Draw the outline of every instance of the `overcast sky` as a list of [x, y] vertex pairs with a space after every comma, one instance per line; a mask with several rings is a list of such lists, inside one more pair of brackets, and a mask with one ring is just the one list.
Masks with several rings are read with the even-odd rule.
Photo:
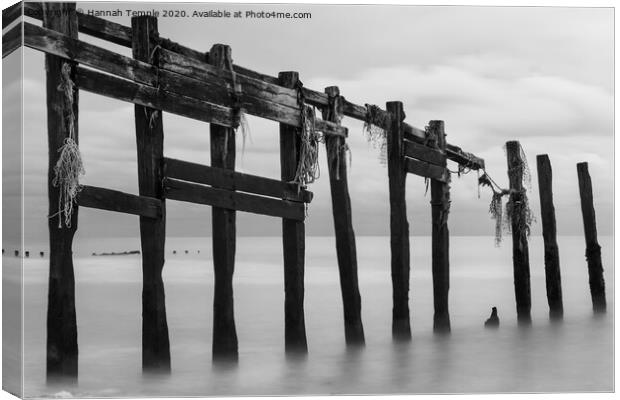
[[[449, 142], [485, 159], [488, 172], [501, 186], [507, 186], [506, 163], [503, 145], [508, 140], [520, 140], [532, 171], [531, 203], [540, 221], [535, 155], [547, 152], [551, 160], [558, 231], [566, 236], [583, 234], [575, 163], [589, 161], [599, 234], [611, 234], [613, 225], [613, 9], [607, 8], [490, 7], [275, 5], [174, 5], [174, 9], [246, 11], [251, 10], [311, 11], [312, 20], [159, 18], [160, 35], [205, 52], [215, 43], [230, 44], [235, 63], [272, 75], [288, 70], [298, 71], [305, 86], [321, 91], [327, 86], [337, 85], [347, 99], [357, 104], [372, 103], [385, 108], [385, 101], [402, 100], [408, 123], [423, 129], [430, 119], [444, 119]], [[132, 104], [80, 92], [79, 136], [86, 172], [81, 183], [137, 193], [136, 147]], [[44, 71], [43, 54], [26, 48], [24, 89], [26, 118], [24, 127], [26, 240], [46, 240], [46, 179], [47, 157]], [[353, 161], [348, 174], [355, 230], [358, 235], [383, 235], [389, 233], [389, 214], [387, 168], [380, 164], [378, 151], [368, 144], [360, 122], [345, 118]], [[453, 235], [493, 235], [494, 223], [487, 214], [491, 192], [483, 187], [479, 199], [475, 172], [452, 180], [450, 226]], [[251, 136], [243, 155], [239, 146], [237, 170], [279, 179], [278, 123], [249, 117]], [[164, 113], [165, 156], [210, 164], [208, 124]], [[210, 236], [210, 207], [167, 201], [169, 236]], [[138, 236], [137, 217], [81, 208], [79, 235], [106, 236]], [[308, 189], [315, 193], [307, 221], [308, 235], [332, 235], [333, 225], [324, 147], [320, 153], [323, 176]], [[409, 174], [407, 186], [407, 205], [411, 235], [430, 235], [430, 205], [423, 178]], [[239, 213], [237, 230], [239, 235], [278, 235], [282, 231], [279, 219]], [[152, 7], [126, 3], [77, 3], [82, 9], [167, 9], [163, 2]], [[130, 17], [110, 18], [130, 26]], [[107, 46], [129, 56], [130, 49]], [[539, 221], [533, 228], [534, 235], [542, 232]], [[81, 34], [82, 39], [98, 44], [103, 43]], [[19, 90], [16, 84], [7, 89]]]

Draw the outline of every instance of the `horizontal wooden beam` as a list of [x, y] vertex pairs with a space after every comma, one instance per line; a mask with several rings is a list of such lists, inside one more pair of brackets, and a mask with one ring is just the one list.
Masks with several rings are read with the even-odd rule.
[[161, 110], [185, 117], [229, 127], [232, 126], [232, 111], [228, 108], [172, 93], [158, 90], [153, 87], [129, 81], [82, 67], [77, 67], [77, 83], [79, 88], [94, 93], [148, 107]]
[[22, 24], [17, 24], [2, 36], [2, 58], [4, 58], [19, 48], [22, 44]]
[[[218, 68], [204, 62], [163, 49], [159, 53], [159, 65], [166, 70], [212, 84], [216, 86], [227, 87], [232, 91], [233, 81], [241, 87], [240, 98], [242, 108], [250, 114], [294, 126], [300, 126], [301, 120], [296, 90], [291, 89], [243, 75], [233, 75], [230, 71]], [[325, 134], [347, 137], [348, 129], [331, 122], [317, 119], [316, 128]]]
[[444, 167], [446, 166], [446, 155], [437, 149], [422, 145], [408, 140], [404, 140], [404, 147], [406, 156], [430, 163], [436, 165]]
[[276, 199], [222, 189], [215, 188], [168, 178], [164, 178], [164, 189], [165, 197], [169, 199], [213, 206], [221, 208], [247, 212], [302, 221], [305, 217], [305, 205], [302, 203]]
[[[131, 28], [105, 19], [85, 14], [78, 14], [78, 27], [79, 31], [88, 35], [120, 45], [131, 48], [132, 44], [132, 32]], [[204, 61], [208, 60], [208, 52], [204, 52], [192, 49], [166, 38], [158, 38], [158, 44], [163, 48], [197, 60]], [[270, 83], [277, 84], [277, 77], [275, 77], [260, 73], [238, 65], [233, 65], [235, 72], [257, 79], [263, 80]], [[41, 3], [37, 2], [26, 2], [24, 8], [27, 16], [40, 20], [42, 19], [42, 11]]]
[[203, 165], [169, 158], [164, 158], [164, 176], [170, 178], [198, 183], [211, 185], [217, 188], [247, 192], [259, 195], [275, 197], [287, 200], [307, 203], [311, 202], [313, 196], [312, 192], [300, 188], [295, 184], [248, 174], [241, 173], [230, 170]]
[[79, 206], [84, 207], [93, 208], [154, 218], [160, 218], [162, 214], [161, 200], [154, 198], [129, 194], [123, 192], [97, 187], [83, 185], [78, 195], [78, 202]]
[[16, 20], [21, 17], [22, 13], [22, 8], [23, 2], [20, 1], [16, 3], [9, 7], [2, 10], [2, 28], [4, 29]]
[[474, 170], [485, 169], [485, 163], [484, 159], [478, 157], [471, 153], [463, 151], [460, 147], [449, 144], [447, 144], [446, 149], [447, 157], [451, 160], [459, 164]]
[[[73, 39], [54, 31], [25, 23], [25, 42], [28, 47], [69, 59], [99, 70], [150, 86], [157, 85], [159, 94], [165, 97], [174, 97], [173, 93], [185, 97], [191, 104], [193, 99], [208, 103], [217, 108], [229, 110], [230, 115], [225, 119], [227, 125], [232, 123], [232, 100], [228, 87], [229, 83], [219, 75], [218, 69], [166, 50], [160, 51], [175, 59], [181, 59], [190, 64], [200, 65], [204, 64], [204, 69], [209, 69], [202, 76], [181, 68], [172, 71], [160, 69], [150, 64], [127, 57], [85, 42]], [[240, 106], [250, 114], [295, 126], [301, 123], [299, 108], [288, 107], [260, 97], [268, 98], [275, 93], [269, 89], [277, 91], [279, 87], [249, 78], [240, 78], [245, 90], [249, 90], [254, 96], [242, 94]], [[323, 133], [347, 137], [348, 130], [335, 124], [317, 119], [316, 128]], [[227, 126], [223, 121], [205, 115], [201, 120]], [[186, 74], [178, 73], [179, 69]]]
[[407, 172], [424, 177], [434, 179], [441, 182], [447, 183], [449, 176], [449, 172], [446, 168], [436, 165], [431, 164], [417, 160], [405, 156], [405, 168]]

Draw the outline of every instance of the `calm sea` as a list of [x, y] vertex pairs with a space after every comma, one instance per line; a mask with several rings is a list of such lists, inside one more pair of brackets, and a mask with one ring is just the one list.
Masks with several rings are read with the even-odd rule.
[[[437, 393], [613, 391], [613, 238], [601, 237], [609, 311], [603, 318], [592, 317], [583, 237], [559, 237], [565, 316], [563, 323], [551, 325], [547, 316], [542, 243], [541, 237], [531, 237], [530, 244], [533, 325], [528, 329], [517, 328], [509, 240], [497, 249], [491, 237], [452, 237], [450, 305], [452, 332], [448, 337], [432, 335], [432, 294], [430, 237], [411, 237], [412, 267], [410, 300], [413, 340], [408, 343], [394, 343], [391, 338], [391, 298], [389, 237], [357, 237], [359, 274], [366, 347], [360, 350], [346, 350], [334, 237], [308, 237], [306, 248], [306, 322], [309, 352], [305, 360], [286, 359], [284, 351], [284, 298], [281, 241], [280, 237], [239, 237], [235, 277], [235, 313], [239, 342], [239, 362], [236, 367], [220, 368], [211, 363], [213, 273], [210, 238], [170, 238], [167, 242], [164, 276], [173, 372], [168, 377], [150, 378], [141, 374], [141, 277], [140, 256], [92, 257], [91, 252], [139, 250], [137, 239], [89, 240], [77, 238], [75, 259], [79, 357], [79, 385], [71, 387], [45, 385], [45, 328], [48, 259], [38, 257], [39, 248], [30, 247], [31, 257], [25, 261], [25, 396], [51, 396], [63, 391], [75, 396], [164, 396]], [[492, 306], [497, 306], [501, 323], [497, 331], [482, 328]]]

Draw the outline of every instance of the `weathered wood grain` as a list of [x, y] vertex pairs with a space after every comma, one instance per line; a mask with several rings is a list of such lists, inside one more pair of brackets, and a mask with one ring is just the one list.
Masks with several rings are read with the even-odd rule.
[[123, 213], [132, 214], [152, 218], [158, 218], [162, 217], [161, 202], [159, 199], [143, 196], [138, 196], [114, 190], [84, 185], [78, 195], [78, 204], [83, 207], [86, 207]]
[[22, 28], [21, 24], [17, 24], [2, 36], [2, 58], [4, 58], [19, 48], [22, 44]]
[[521, 157], [521, 147], [518, 141], [510, 141], [506, 143], [506, 147], [508, 174], [510, 185], [510, 197], [509, 201], [513, 206], [511, 222], [514, 282], [518, 323], [527, 325], [531, 323], [531, 302], [530, 279], [529, 252], [527, 234], [524, 228], [524, 224], [520, 222], [520, 218], [524, 205], [525, 190], [523, 186], [523, 161]]
[[407, 172], [412, 173], [416, 175], [437, 180], [444, 183], [448, 181], [449, 172], [446, 168], [436, 165], [410, 158], [406, 156], [405, 161], [405, 168]]
[[22, 0], [2, 10], [2, 28], [5, 28], [22, 16], [23, 4]]
[[549, 158], [546, 154], [537, 155], [537, 165], [539, 194], [541, 209], [541, 216], [544, 246], [544, 253], [547, 297], [549, 308], [549, 317], [552, 319], [561, 319], [563, 315], [563, 306], [559, 254], [557, 238], [555, 210], [553, 201], [552, 182], [552, 170]]
[[597, 236], [596, 219], [593, 201], [592, 185], [587, 162], [577, 163], [578, 180], [586, 246], [586, 256], [588, 268], [590, 290], [593, 304], [593, 309], [595, 313], [602, 313], [606, 311], [606, 304], [605, 285], [601, 255], [601, 248], [598, 242]]
[[276, 217], [285, 218], [298, 221], [303, 221], [305, 217], [305, 207], [302, 203], [276, 199], [211, 187], [170, 178], [164, 178], [164, 187], [166, 198], [174, 200], [206, 205], [220, 208]]
[[[365, 341], [364, 332], [361, 315], [361, 297], [359, 292], [357, 258], [355, 236], [352, 223], [352, 216], [351, 201], [348, 188], [345, 142], [344, 138], [328, 136], [325, 143], [326, 147], [332, 204], [332, 210], [335, 231], [337, 256], [343, 305], [345, 328], [345, 338], [347, 345], [363, 345]], [[326, 107], [323, 111], [323, 119], [338, 123], [337, 103], [342, 101], [338, 87], [333, 86], [325, 89], [326, 94], [332, 99], [333, 108]]]
[[[53, 55], [46, 55], [45, 60], [47, 104], [48, 152], [48, 215], [53, 216], [48, 219], [50, 254], [50, 266], [48, 290], [46, 361], [46, 370], [48, 381], [58, 378], [76, 381], [78, 376], [78, 349], [75, 298], [75, 282], [72, 253], [73, 238], [77, 229], [79, 206], [74, 206], [69, 228], [63, 222], [60, 228], [59, 223], [64, 217], [58, 214], [59, 208], [59, 188], [54, 185], [54, 168], [59, 158], [59, 150], [69, 135], [68, 116], [72, 111], [74, 118], [74, 140], [79, 143], [78, 126], [78, 110], [79, 94], [76, 88], [73, 97], [73, 103], [69, 104], [64, 91], [60, 91], [62, 66], [67, 61]], [[44, 7], [46, 17], [42, 23], [45, 27], [61, 32], [70, 37], [76, 37], [78, 32], [75, 14], [75, 3], [46, 3]], [[75, 80], [75, 66], [72, 64], [71, 78]]]
[[[163, 171], [163, 148], [164, 144], [162, 108], [157, 106], [163, 103], [172, 104], [183, 99], [179, 95], [177, 99], [165, 97], [155, 89], [138, 84], [106, 81], [112, 78], [100, 76], [89, 85], [91, 89], [101, 88], [105, 87], [109, 90], [130, 88], [134, 85], [134, 99], [140, 97], [147, 101], [135, 105], [135, 118], [137, 153], [139, 194], [161, 200], [161, 217], [156, 219], [140, 216], [140, 231], [142, 254], [143, 288], [142, 295], [142, 368], [147, 371], [170, 372], [170, 347], [166, 311], [164, 286], [162, 275], [165, 259], [166, 210], [162, 187]], [[152, 39], [158, 35], [157, 19], [149, 16], [132, 17], [132, 54], [137, 60], [148, 61], [154, 48]], [[80, 74], [79, 82], [83, 83], [84, 74]]]
[[406, 181], [405, 159], [403, 155], [403, 122], [404, 118], [403, 103], [397, 102], [387, 102], [386, 107], [388, 111], [390, 124], [387, 134], [387, 148], [390, 210], [390, 232], [391, 270], [393, 293], [393, 305], [392, 332], [393, 338], [401, 340], [411, 340], [411, 335], [409, 305], [410, 256], [409, 239], [409, 225], [407, 221], [405, 189]]
[[[255, 206], [255, 199], [238, 195], [231, 191], [220, 191], [218, 199], [219, 203], [212, 204], [212, 238], [214, 277], [213, 329], [212, 354], [214, 360], [230, 359], [238, 360], [238, 342], [234, 317], [233, 282], [232, 284], [235, 262], [236, 240], [236, 206]], [[236, 137], [234, 129], [222, 126], [210, 124], [210, 145], [211, 163], [213, 167], [234, 171], [236, 156]], [[209, 52], [209, 62], [218, 69], [224, 70], [232, 65], [232, 57], [230, 47], [222, 45], [214, 45]], [[200, 194], [199, 187], [189, 187], [189, 193]], [[231, 208], [221, 206], [226, 203], [230, 203]]]
[[193, 119], [225, 126], [232, 126], [230, 109], [202, 101], [172, 93], [160, 91], [153, 87], [128, 81], [109, 75], [80, 67], [78, 67], [78, 86], [83, 90], [143, 106], [161, 110]]
[[[450, 277], [449, 248], [449, 236], [448, 219], [450, 207], [450, 198], [449, 175], [447, 179], [443, 180], [431, 179], [432, 237], [432, 265], [434, 308], [433, 328], [434, 332], [443, 333], [450, 332], [449, 299]], [[429, 122], [429, 129], [437, 139], [437, 144], [445, 168], [446, 162], [445, 156], [441, 152], [445, 151], [446, 143], [445, 127], [443, 121], [434, 120]]]
[[313, 194], [305, 189], [301, 189], [295, 184], [229, 170], [207, 166], [189, 162], [165, 158], [164, 173], [166, 177], [198, 183], [205, 184], [224, 189], [241, 191], [259, 195], [281, 198], [286, 200], [309, 203], [312, 200]]
[[404, 142], [405, 155], [408, 157], [414, 158], [419, 160], [425, 162], [444, 167], [446, 167], [446, 158], [445, 154], [440, 151], [436, 149], [413, 142], [406, 140]]
[[[307, 354], [307, 342], [305, 326], [304, 303], [305, 238], [305, 224], [303, 219], [299, 220], [284, 218], [282, 222], [285, 291], [285, 351], [290, 354], [295, 353]], [[300, 129], [286, 124], [280, 124], [280, 151], [281, 181], [290, 182], [294, 180], [300, 154]], [[295, 87], [299, 80], [299, 74], [295, 72], [281, 72], [278, 76], [280, 85], [291, 89]]]

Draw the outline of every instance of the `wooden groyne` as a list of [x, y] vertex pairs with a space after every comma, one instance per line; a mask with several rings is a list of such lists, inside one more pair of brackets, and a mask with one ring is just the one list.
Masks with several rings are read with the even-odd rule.
[[[163, 277], [167, 201], [181, 201], [211, 206], [214, 285], [212, 358], [237, 360], [239, 346], [235, 322], [233, 285], [236, 245], [236, 212], [249, 212], [281, 219], [282, 227], [285, 332], [284, 345], [287, 354], [308, 353], [304, 307], [305, 217], [314, 194], [306, 188], [313, 178], [307, 168], [308, 152], [317, 152], [319, 141], [324, 140], [327, 154], [346, 344], [359, 346], [365, 343], [352, 206], [348, 188], [346, 157], [348, 130], [341, 121], [344, 116], [362, 121], [386, 144], [390, 214], [390, 239], [393, 300], [392, 319], [393, 338], [411, 339], [409, 300], [410, 262], [409, 223], [406, 216], [406, 178], [411, 174], [430, 180], [431, 193], [434, 330], [439, 333], [451, 331], [449, 307], [450, 270], [449, 249], [450, 174], [448, 159], [462, 168], [484, 170], [484, 160], [446, 141], [445, 123], [433, 119], [424, 130], [407, 124], [402, 101], [388, 101], [384, 109], [372, 104], [358, 105], [344, 98], [337, 86], [329, 86], [322, 92], [305, 87], [298, 71], [284, 71], [274, 77], [234, 64], [230, 46], [214, 44], [207, 53], [194, 50], [161, 36], [155, 16], [132, 17], [130, 27], [76, 12], [75, 3], [28, 3], [2, 13], [5, 27], [24, 15], [30, 17], [11, 28], [3, 37], [3, 57], [8, 55], [22, 44], [45, 54], [48, 116], [49, 164], [48, 184], [50, 252], [50, 272], [47, 329], [47, 376], [78, 377], [78, 353], [72, 244], [78, 225], [78, 207], [87, 207], [139, 216], [143, 278], [142, 299], [142, 364], [144, 371], [171, 371], [170, 346]], [[54, 172], [60, 156], [59, 151], [69, 138], [78, 143], [79, 90], [134, 104], [138, 173], [138, 195], [83, 184], [68, 214]], [[236, 138], [244, 113], [279, 123], [280, 180], [235, 172]], [[211, 166], [165, 157], [163, 119], [164, 112], [209, 123]], [[530, 321], [530, 294], [527, 234], [523, 221], [512, 218], [515, 289], [519, 321]], [[518, 143], [507, 145], [511, 204], [517, 216], [526, 194], [522, 184], [523, 164]], [[131, 58], [81, 40], [83, 34], [132, 49]], [[602, 270], [593, 264], [591, 276], [597, 279]], [[556, 276], [548, 272], [548, 281], [559, 282], [559, 266]], [[592, 244], [589, 258], [594, 264], [597, 252]], [[32, 20], [43, 20], [41, 27]]]

